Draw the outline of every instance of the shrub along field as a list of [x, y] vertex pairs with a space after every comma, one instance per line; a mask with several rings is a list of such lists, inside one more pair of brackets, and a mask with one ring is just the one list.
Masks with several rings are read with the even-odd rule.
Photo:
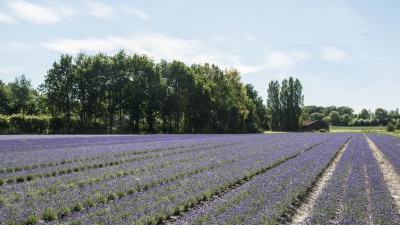
[[[353, 133], [277, 133], [271, 134], [228, 135], [125, 135], [91, 136], [79, 135], [37, 136], [33, 135], [13, 136], [0, 136], [0, 220], [2, 224], [169, 224], [262, 224], [291, 223], [291, 217], [298, 213], [298, 206], [311, 196], [318, 181], [326, 172], [327, 167], [338, 161], [332, 176], [327, 182], [321, 194], [316, 197], [315, 206], [303, 220], [308, 223], [364, 223], [394, 224], [400, 222], [399, 210], [365, 136]], [[400, 139], [392, 136], [368, 134], [393, 166], [395, 176], [399, 174]]]

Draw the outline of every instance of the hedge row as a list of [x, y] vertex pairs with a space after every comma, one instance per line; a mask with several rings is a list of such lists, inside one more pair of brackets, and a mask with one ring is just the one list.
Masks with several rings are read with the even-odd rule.
[[35, 116], [29, 115], [15, 114], [10, 116], [0, 115], [0, 134], [55, 134], [78, 133], [84, 133], [84, 130], [80, 124], [78, 118], [71, 119], [69, 125], [64, 118], [53, 117], [47, 116]]

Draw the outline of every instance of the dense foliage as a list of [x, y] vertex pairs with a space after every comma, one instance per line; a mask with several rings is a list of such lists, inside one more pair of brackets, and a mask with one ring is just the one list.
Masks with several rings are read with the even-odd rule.
[[[11, 115], [19, 113], [22, 117], [26, 115], [45, 115], [51, 119], [62, 120], [63, 126], [58, 130], [48, 127], [46, 133], [160, 133], [233, 133], [256, 132], [266, 129], [266, 110], [262, 99], [250, 84], [244, 85], [241, 80], [240, 74], [236, 69], [222, 70], [215, 65], [205, 64], [188, 66], [179, 61], [167, 62], [163, 60], [159, 63], [144, 55], [128, 55], [123, 50], [112, 56], [101, 54], [90, 56], [81, 53], [75, 58], [69, 55], [62, 55], [59, 61], [54, 62], [38, 92], [32, 89], [30, 82], [25, 76], [17, 77], [15, 81], [7, 85], [0, 83], [0, 102], [4, 103], [0, 109], [0, 114]], [[14, 128], [6, 133], [17, 133]], [[27, 129], [21, 133], [32, 133]], [[32, 105], [33, 101], [37, 106]]]
[[322, 120], [333, 126], [386, 126], [390, 122], [395, 124], [400, 122], [400, 114], [398, 109], [389, 111], [382, 108], [377, 108], [374, 112], [366, 109], [362, 109], [358, 114], [354, 114], [354, 110], [352, 108], [345, 106], [338, 107], [334, 106], [325, 107], [312, 105], [303, 107], [302, 119], [309, 120]]
[[337, 107], [303, 106], [304, 98], [300, 81], [291, 77], [283, 80], [281, 84], [277, 81], [271, 81], [268, 85], [268, 97], [266, 105], [251, 84], [242, 84], [240, 73], [236, 69], [222, 70], [216, 65], [207, 64], [202, 65], [196, 64], [189, 66], [179, 61], [168, 62], [164, 60], [157, 63], [147, 56], [138, 54], [128, 55], [123, 50], [114, 55], [110, 56], [101, 53], [93, 55], [78, 54], [75, 58], [69, 55], [61, 55], [60, 59], [54, 63], [48, 71], [43, 84], [37, 89], [33, 88], [30, 80], [24, 75], [16, 77], [14, 81], [6, 84], [0, 80], [0, 134], [11, 134], [28, 133], [41, 134], [74, 133], [238, 133], [259, 132], [264, 130], [297, 131], [303, 120], [322, 120], [333, 126], [385, 126], [391, 121], [400, 130], [400, 114], [398, 109], [389, 111], [378, 107], [374, 112], [363, 109], [357, 115], [352, 108], [345, 106]]
[[282, 80], [282, 85], [279, 85], [278, 81], [272, 81], [269, 83], [268, 92], [267, 107], [270, 112], [270, 123], [269, 125], [272, 130], [291, 131], [298, 131], [300, 123], [300, 117], [302, 113], [302, 107], [304, 103], [304, 97], [302, 94], [302, 85], [298, 79], [294, 80], [291, 76], [288, 80], [286, 79]]

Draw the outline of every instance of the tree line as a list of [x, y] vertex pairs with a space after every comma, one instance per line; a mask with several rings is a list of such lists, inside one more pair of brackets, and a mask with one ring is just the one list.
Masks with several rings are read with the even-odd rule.
[[189, 65], [176, 60], [169, 62], [162, 60], [157, 63], [146, 55], [135, 54], [129, 55], [122, 50], [111, 56], [101, 53], [94, 55], [79, 54], [75, 57], [68, 55], [61, 55], [60, 59], [54, 62], [48, 71], [42, 84], [36, 90], [32, 87], [30, 79], [23, 75], [16, 77], [14, 81], [6, 84], [0, 80], [0, 133], [239, 133], [260, 132], [265, 130], [284, 131], [299, 131], [303, 120], [320, 120], [335, 126], [371, 126], [395, 124], [400, 128], [400, 117], [398, 109], [388, 111], [379, 107], [374, 112], [363, 109], [357, 115], [352, 108], [345, 106], [338, 107], [304, 106], [303, 88], [300, 81], [291, 77], [280, 82], [272, 80], [268, 85], [266, 105], [252, 85], [242, 83], [239, 71], [235, 69], [222, 70], [216, 65], [206, 63], [202, 65], [197, 64]]
[[400, 116], [399, 109], [393, 110], [386, 110], [382, 108], [377, 108], [373, 111], [363, 108], [357, 115], [352, 108], [345, 106], [338, 107], [334, 106], [325, 107], [321, 106], [305, 106], [303, 109], [302, 120], [319, 120], [324, 121], [329, 124], [335, 126], [386, 126], [390, 123], [396, 124], [400, 124]]
[[242, 83], [240, 73], [235, 69], [222, 70], [218, 66], [207, 63], [203, 65], [195, 64], [189, 66], [179, 61], [168, 62], [163, 60], [156, 64], [149, 56], [136, 54], [130, 55], [120, 50], [117, 54], [111, 56], [101, 53], [94, 55], [88, 55], [81, 53], [74, 57], [70, 55], [61, 55], [60, 59], [54, 63], [48, 71], [43, 84], [39, 86], [38, 90], [33, 89], [29, 79], [23, 75], [8, 84], [0, 83], [0, 114], [26, 118], [41, 117], [40, 121], [46, 120], [51, 129], [50, 133], [234, 133], [257, 132], [267, 129], [267, 111], [262, 99], [252, 85]]

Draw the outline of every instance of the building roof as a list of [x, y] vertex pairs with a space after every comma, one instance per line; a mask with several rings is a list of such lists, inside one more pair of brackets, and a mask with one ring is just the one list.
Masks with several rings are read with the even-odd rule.
[[306, 127], [311, 125], [312, 124], [318, 121], [319, 120], [312, 120], [314, 121], [310, 120], [304, 120], [302, 123], [302, 127]]

